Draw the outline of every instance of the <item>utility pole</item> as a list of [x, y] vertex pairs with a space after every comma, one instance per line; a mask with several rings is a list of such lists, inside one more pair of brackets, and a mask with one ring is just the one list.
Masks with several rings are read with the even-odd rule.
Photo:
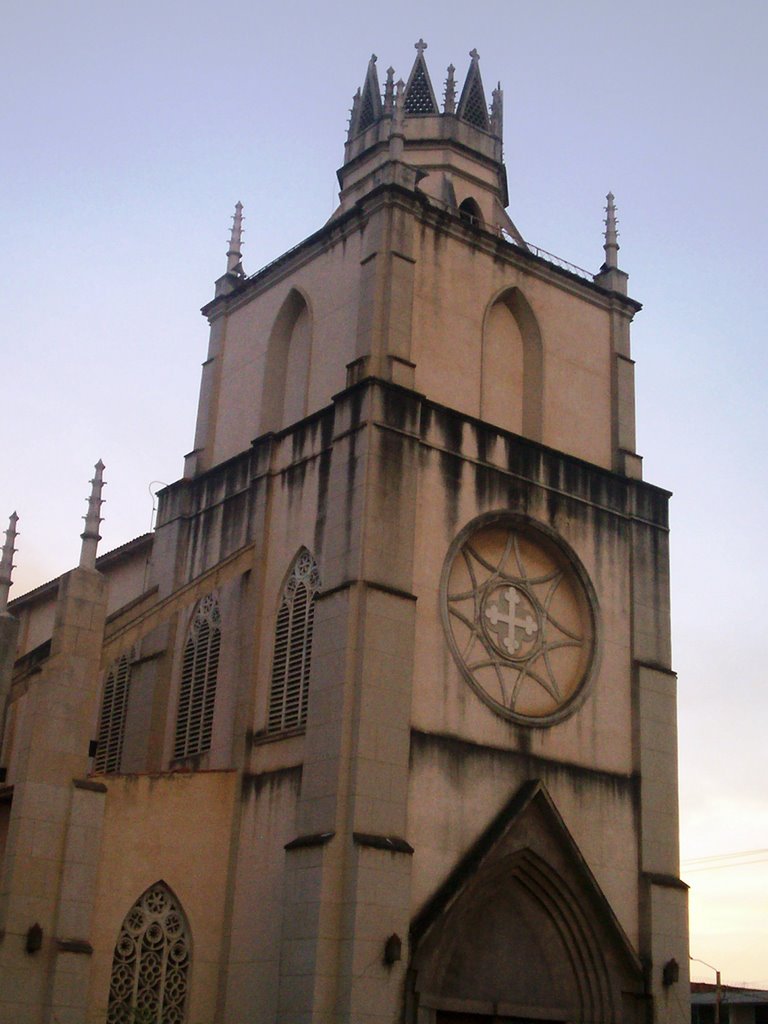
[[721, 972], [711, 964], [697, 958], [689, 957], [692, 962], [697, 962], [702, 964], [715, 972], [716, 978], [715, 1007], [714, 1024], [721, 1024], [722, 987], [721, 984]]

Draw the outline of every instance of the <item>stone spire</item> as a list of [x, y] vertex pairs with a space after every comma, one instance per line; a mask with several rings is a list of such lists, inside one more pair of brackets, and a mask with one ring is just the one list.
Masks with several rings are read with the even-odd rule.
[[365, 80], [361, 97], [357, 132], [363, 132], [380, 118], [382, 114], [382, 104], [376, 64], [377, 56], [372, 54], [368, 64]]
[[424, 55], [427, 45], [421, 38], [415, 45], [417, 55], [405, 89], [405, 115], [437, 115], [439, 111]]
[[606, 197], [607, 203], [605, 209], [606, 215], [605, 222], [605, 236], [604, 247], [605, 255], [604, 270], [618, 269], [618, 260], [617, 255], [619, 250], [616, 211], [613, 192], [609, 192]]
[[361, 91], [359, 86], [353, 97], [352, 106], [350, 113], [350, 119], [347, 140], [349, 141], [355, 137], [358, 133], [358, 124], [360, 115], [361, 101]]
[[9, 519], [9, 525], [5, 533], [6, 538], [0, 556], [0, 616], [6, 612], [10, 587], [12, 584], [13, 556], [16, 550], [15, 541], [18, 535], [16, 528], [18, 516], [14, 510]]
[[81, 534], [82, 542], [80, 560], [79, 564], [81, 568], [95, 569], [97, 545], [100, 539], [99, 527], [103, 517], [100, 516], [100, 510], [103, 503], [101, 495], [104, 484], [103, 477], [104, 464], [100, 459], [95, 466], [95, 475], [91, 481], [92, 487], [91, 494], [88, 500], [88, 511], [85, 517], [85, 531]]
[[243, 208], [242, 204], [239, 200], [235, 206], [235, 212], [233, 216], [233, 222], [227, 256], [227, 273], [236, 275], [242, 277], [244, 273], [242, 265], [242, 253], [241, 249], [242, 233], [242, 212]]
[[385, 86], [383, 107], [382, 110], [384, 116], [392, 116], [394, 105], [394, 69], [391, 65], [387, 70], [387, 76]]
[[444, 102], [444, 114], [454, 114], [456, 107], [456, 94], [455, 71], [455, 66], [451, 63], [447, 69], [447, 78], [445, 83]]
[[405, 87], [404, 80], [400, 79], [396, 82], [391, 129], [389, 140], [389, 157], [394, 160], [401, 160], [404, 149]]
[[471, 61], [461, 95], [458, 108], [458, 117], [484, 131], [489, 131], [490, 127], [487, 104], [479, 68], [479, 54], [475, 48], [469, 53]]

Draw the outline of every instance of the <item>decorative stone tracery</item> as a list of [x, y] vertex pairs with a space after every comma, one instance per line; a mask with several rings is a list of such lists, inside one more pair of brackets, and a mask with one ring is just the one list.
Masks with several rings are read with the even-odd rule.
[[182, 1024], [185, 1017], [191, 949], [188, 928], [183, 913], [174, 896], [163, 882], [157, 882], [145, 891], [126, 916], [119, 935], [113, 958], [107, 1019], [108, 1024]]
[[574, 711], [583, 696], [594, 666], [596, 650], [596, 604], [589, 579], [577, 560], [552, 533], [519, 517], [500, 513], [470, 525], [453, 544], [446, 559], [442, 587], [443, 622], [450, 647], [466, 681], [484, 701], [500, 715], [522, 724], [542, 726], [554, 724]]

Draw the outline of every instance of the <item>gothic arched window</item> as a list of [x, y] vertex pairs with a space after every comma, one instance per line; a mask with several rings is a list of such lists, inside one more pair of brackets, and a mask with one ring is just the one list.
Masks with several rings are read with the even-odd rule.
[[459, 215], [461, 219], [475, 226], [481, 226], [483, 220], [481, 211], [477, 201], [468, 196], [459, 206]]
[[306, 723], [315, 602], [320, 588], [320, 579], [317, 564], [308, 550], [303, 548], [295, 559], [284, 588], [277, 617], [268, 718], [268, 732], [276, 732], [303, 727]]
[[181, 758], [204, 752], [210, 748], [211, 742], [221, 635], [219, 606], [215, 595], [208, 595], [199, 602], [192, 619], [184, 648], [174, 747], [174, 758]]
[[116, 772], [120, 769], [131, 668], [129, 654], [124, 654], [115, 661], [108, 670], [104, 686], [98, 734], [98, 741], [94, 764], [94, 772]]
[[183, 1024], [188, 988], [188, 977], [191, 954], [189, 930], [179, 904], [166, 885], [159, 881], [146, 890], [126, 916], [117, 941], [113, 957], [107, 1018], [108, 1024], [133, 1024], [140, 1021], [144, 1024]]

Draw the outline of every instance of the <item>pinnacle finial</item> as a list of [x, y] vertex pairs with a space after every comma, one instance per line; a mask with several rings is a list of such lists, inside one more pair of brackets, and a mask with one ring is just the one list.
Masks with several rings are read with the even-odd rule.
[[455, 69], [454, 65], [450, 64], [447, 69], [447, 78], [445, 83], [444, 104], [444, 113], [449, 114], [455, 113], [456, 104], [455, 100], [456, 96]]
[[503, 136], [503, 92], [499, 81], [496, 88], [492, 92], [491, 117], [490, 123], [491, 133], [500, 138]]
[[85, 529], [81, 535], [82, 543], [80, 560], [79, 564], [81, 568], [95, 569], [97, 545], [100, 539], [99, 528], [100, 524], [103, 519], [99, 513], [103, 502], [101, 495], [104, 484], [103, 477], [104, 465], [101, 459], [96, 463], [94, 478], [90, 481], [92, 485], [91, 493], [88, 502], [88, 511], [85, 517]]
[[387, 70], [386, 75], [387, 75], [385, 85], [383, 107], [383, 115], [391, 115], [393, 111], [394, 101], [394, 69], [391, 65]]
[[604, 244], [605, 258], [604, 269], [618, 269], [618, 252], [619, 248], [618, 239], [616, 211], [613, 192], [609, 192], [606, 197], [607, 204], [605, 208], [606, 215], [605, 222], [605, 239]]
[[239, 276], [244, 276], [244, 272], [242, 266], [242, 253], [241, 249], [242, 235], [242, 223], [243, 219], [242, 212], [243, 208], [242, 204], [239, 200], [235, 206], [235, 212], [232, 219], [233, 221], [230, 238], [229, 247], [227, 254], [227, 272]]
[[403, 129], [405, 110], [405, 84], [401, 77], [396, 84], [395, 100], [394, 105], [393, 132], [401, 133]]
[[428, 44], [424, 41], [422, 37], [414, 45], [418, 52], [419, 56], [422, 56], [424, 51], [428, 48]]
[[6, 538], [0, 554], [0, 615], [6, 612], [10, 587], [12, 584], [13, 556], [15, 552], [15, 541], [18, 535], [16, 528], [18, 516], [14, 510], [9, 519], [9, 525], [5, 533]]
[[480, 56], [476, 48], [474, 48], [468, 53], [473, 62], [479, 62]]

